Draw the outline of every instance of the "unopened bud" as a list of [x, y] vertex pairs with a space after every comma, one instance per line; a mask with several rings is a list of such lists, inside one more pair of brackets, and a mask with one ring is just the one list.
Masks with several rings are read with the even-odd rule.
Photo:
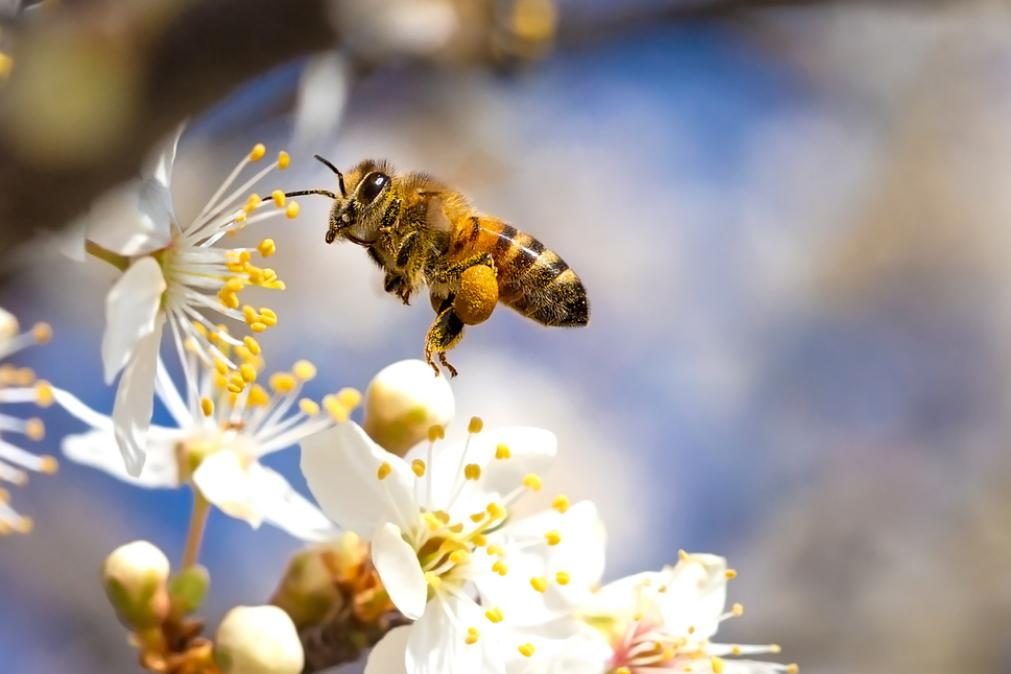
[[332, 541], [307, 548], [296, 553], [290, 561], [280, 584], [270, 602], [285, 610], [298, 628], [318, 623], [326, 616], [340, 611], [346, 600], [339, 587], [339, 583], [351, 583], [359, 575], [367, 557], [368, 549], [358, 536], [351, 532], [344, 532]]
[[120, 546], [107, 557], [103, 569], [103, 583], [108, 597], [124, 625], [137, 630], [160, 625], [170, 612], [170, 602], [167, 586], [170, 567], [167, 557], [153, 544], [140, 540]]
[[210, 576], [208, 570], [200, 565], [193, 565], [182, 570], [172, 579], [169, 588], [173, 609], [180, 615], [188, 615], [196, 611], [202, 603], [210, 586]]
[[452, 419], [455, 407], [452, 392], [448, 382], [441, 374], [435, 375], [431, 367], [421, 360], [405, 360], [390, 365], [380, 371], [370, 383], [365, 395], [364, 430], [381, 446], [393, 453], [402, 456], [410, 448], [427, 437], [429, 429], [434, 426], [445, 426]]
[[217, 631], [214, 653], [215, 659], [223, 674], [300, 674], [304, 663], [304, 654], [300, 640], [290, 617], [281, 609], [275, 606], [258, 606], [254, 607], [238, 606], [227, 613]]

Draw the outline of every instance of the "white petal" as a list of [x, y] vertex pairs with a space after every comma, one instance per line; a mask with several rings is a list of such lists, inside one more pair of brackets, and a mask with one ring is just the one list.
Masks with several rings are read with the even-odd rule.
[[405, 670], [406, 649], [412, 626], [405, 625], [397, 627], [385, 634], [379, 642], [375, 645], [370, 653], [363, 674], [403, 674]]
[[726, 659], [723, 662], [723, 672], [726, 674], [782, 674], [783, 670], [783, 666], [779, 664], [767, 662], [748, 660]]
[[130, 484], [148, 488], [173, 488], [178, 486], [178, 466], [175, 454], [175, 446], [179, 436], [179, 431], [155, 427], [150, 429], [144, 469], [139, 476], [133, 476], [126, 472], [122, 455], [111, 429], [90, 431], [85, 433], [66, 436], [62, 442], [62, 449], [65, 456], [71, 460], [103, 471]]
[[408, 619], [417, 620], [425, 610], [427, 599], [427, 584], [415, 550], [404, 540], [401, 529], [392, 523], [387, 523], [378, 528], [372, 539], [371, 556], [376, 569], [391, 600]]
[[117, 281], [108, 294], [106, 301], [106, 324], [102, 344], [102, 354], [106, 383], [111, 383], [117, 374], [128, 362], [138, 347], [138, 342], [155, 331], [162, 295], [167, 287], [160, 267], [154, 259], [145, 257], [134, 263]]
[[230, 451], [219, 451], [203, 459], [193, 476], [193, 482], [207, 500], [228, 515], [245, 521], [257, 529], [263, 521], [263, 515], [258, 508], [255, 491], [257, 486], [251, 478], [248, 468], [236, 452]]
[[423, 616], [413, 625], [409, 636], [406, 656], [407, 674], [474, 674], [481, 671], [482, 655], [481, 641], [470, 645], [466, 643], [466, 627], [477, 624], [470, 616], [477, 615], [478, 610], [473, 601], [458, 596], [438, 596], [429, 603]]
[[628, 620], [641, 609], [641, 596], [652, 596], [655, 592], [649, 589], [659, 587], [666, 580], [667, 576], [660, 572], [643, 572], [627, 576], [607, 584], [595, 593], [584, 609], [585, 614], [596, 616], [611, 616], [623, 621]]
[[300, 147], [308, 147], [317, 146], [326, 139], [332, 137], [334, 131], [340, 123], [348, 93], [349, 81], [349, 68], [346, 56], [336, 49], [308, 59], [300, 79], [295, 113], [294, 130], [294, 143]]
[[[507, 427], [496, 429], [491, 429], [478, 437], [479, 443], [488, 459], [483, 482], [486, 489], [504, 494], [511, 491], [521, 484], [523, 477], [529, 473], [543, 474], [550, 466], [557, 453], [557, 437], [550, 431], [534, 427]], [[511, 458], [504, 460], [493, 460], [495, 450], [502, 443], [509, 448]]]
[[151, 178], [167, 188], [171, 185], [172, 172], [177, 151], [178, 144], [186, 124], [180, 124], [174, 131], [161, 142], [160, 146], [156, 147], [145, 163], [142, 173], [144, 178]]
[[101, 196], [94, 204], [86, 216], [87, 238], [102, 247], [121, 255], [134, 256], [152, 252], [169, 244], [172, 213], [165, 207], [171, 208], [171, 197], [166, 188], [152, 179], [136, 179]]
[[159, 316], [155, 321], [155, 330], [138, 341], [131, 359], [121, 377], [117, 391], [112, 416], [116, 440], [122, 453], [127, 472], [134, 477], [139, 476], [144, 465], [148, 431], [153, 411], [156, 366], [163, 322]]
[[262, 515], [264, 520], [286, 531], [293, 536], [302, 540], [315, 542], [329, 540], [337, 536], [338, 530], [320, 510], [295, 490], [281, 474], [256, 462], [247, 469], [252, 484], [255, 507]]
[[658, 596], [659, 603], [666, 629], [674, 634], [687, 634], [690, 626], [698, 639], [706, 639], [716, 633], [726, 603], [726, 561], [721, 557], [705, 554], [691, 554], [667, 572], [667, 591]]
[[[388, 453], [373, 442], [356, 423], [348, 422], [309, 437], [301, 443], [301, 468], [313, 495], [326, 514], [340, 526], [364, 537], [369, 536], [384, 522], [393, 522], [403, 525], [416, 519], [418, 511], [412, 488], [414, 476], [402, 459]], [[385, 479], [379, 480], [376, 474], [383, 463], [389, 463], [391, 471]]]

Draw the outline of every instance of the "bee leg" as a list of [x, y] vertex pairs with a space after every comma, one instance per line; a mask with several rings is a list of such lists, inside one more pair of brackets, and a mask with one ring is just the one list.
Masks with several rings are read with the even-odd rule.
[[457, 375], [457, 371], [446, 359], [445, 352], [453, 348], [462, 338], [464, 324], [454, 312], [450, 301], [438, 314], [429, 329], [426, 338], [424, 353], [426, 361], [438, 375], [439, 369], [433, 360], [433, 355], [437, 353], [441, 363], [450, 373], [453, 378]]
[[484, 265], [494, 270], [495, 268], [494, 259], [490, 253], [485, 252], [477, 254], [444, 269], [438, 274], [437, 280], [441, 282], [447, 282], [455, 280], [465, 271], [474, 266]]
[[405, 305], [409, 305], [410, 301], [411, 289], [407, 282], [406, 278], [399, 272], [387, 271], [384, 281], [384, 289], [386, 293], [394, 294], [401, 299]]

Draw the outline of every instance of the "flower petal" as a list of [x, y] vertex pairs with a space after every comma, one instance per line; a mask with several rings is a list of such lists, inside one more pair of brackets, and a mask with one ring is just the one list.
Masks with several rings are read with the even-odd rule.
[[159, 144], [145, 162], [142, 172], [143, 178], [155, 180], [167, 189], [171, 184], [172, 172], [177, 151], [178, 144], [185, 127], [184, 123], [180, 125]]
[[324, 514], [313, 504], [295, 490], [281, 474], [256, 462], [248, 468], [248, 472], [253, 491], [252, 497], [255, 502], [255, 508], [261, 513], [264, 520], [284, 530], [295, 537], [307, 541], [318, 542], [332, 539], [338, 534], [338, 530]]
[[478, 609], [472, 600], [456, 595], [437, 595], [428, 605], [423, 616], [411, 627], [406, 654], [406, 674], [473, 674], [482, 670], [482, 648], [477, 644], [466, 644], [466, 626], [473, 625], [477, 622], [470, 620], [470, 616], [478, 614]]
[[726, 560], [719, 556], [707, 554], [691, 554], [681, 559], [675, 567], [667, 570], [666, 584], [669, 588], [657, 598], [666, 629], [675, 634], [688, 634], [689, 627], [698, 639], [707, 639], [716, 633], [726, 602]]
[[373, 562], [386, 590], [392, 601], [403, 614], [414, 621], [421, 617], [426, 608], [428, 587], [415, 550], [404, 540], [401, 529], [392, 523], [387, 523], [378, 528], [373, 536], [371, 554]]
[[178, 487], [178, 468], [175, 455], [175, 447], [179, 434], [178, 430], [155, 427], [149, 430], [145, 467], [139, 476], [133, 476], [125, 470], [123, 458], [111, 429], [107, 430], [95, 430], [80, 434], [68, 435], [62, 440], [62, 449], [65, 456], [71, 460], [103, 471], [132, 485], [148, 488], [171, 488]]
[[[401, 525], [414, 522], [418, 512], [412, 489], [414, 476], [402, 459], [388, 453], [373, 442], [356, 423], [348, 422], [306, 438], [301, 444], [301, 468], [313, 495], [325, 513], [337, 524], [364, 537], [370, 535], [384, 522], [395, 522]], [[390, 465], [390, 472], [382, 481], [377, 477], [380, 466], [384, 463]]]
[[[486, 460], [487, 466], [483, 482], [485, 489], [503, 494], [511, 491], [521, 484], [523, 477], [529, 473], [544, 473], [550, 466], [557, 453], [557, 438], [551, 431], [534, 427], [506, 427], [490, 430], [480, 435], [478, 439], [482, 456], [487, 456]], [[504, 460], [494, 459], [495, 451], [500, 444], [508, 447], [511, 458]]]
[[171, 207], [171, 197], [166, 188], [152, 179], [143, 180], [135, 179], [101, 196], [92, 206], [86, 217], [86, 238], [106, 249], [125, 256], [134, 256], [152, 252], [169, 244], [171, 235], [170, 230], [172, 220]]
[[379, 642], [375, 645], [370, 653], [363, 674], [404, 674], [406, 650], [412, 626], [404, 625], [393, 629], [385, 634]]
[[160, 267], [154, 259], [145, 257], [134, 263], [117, 281], [108, 294], [106, 301], [106, 324], [102, 344], [105, 381], [111, 384], [116, 375], [127, 363], [138, 348], [138, 343], [155, 331], [162, 294], [167, 286]]
[[263, 513], [259, 510], [255, 492], [257, 487], [251, 477], [250, 472], [238, 454], [232, 451], [219, 451], [203, 459], [193, 475], [193, 482], [207, 500], [229, 516], [246, 521], [254, 528], [258, 528], [263, 520]]
[[148, 431], [153, 411], [156, 366], [164, 319], [157, 316], [153, 332], [138, 340], [131, 359], [121, 377], [117, 391], [112, 415], [115, 437], [122, 453], [128, 475], [138, 477], [144, 465]]

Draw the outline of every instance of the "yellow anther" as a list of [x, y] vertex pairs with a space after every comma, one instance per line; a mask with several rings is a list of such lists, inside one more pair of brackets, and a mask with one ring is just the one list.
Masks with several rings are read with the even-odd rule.
[[32, 330], [33, 337], [38, 344], [44, 344], [49, 342], [52, 337], [52, 327], [47, 323], [42, 322], [35, 324]]
[[228, 364], [224, 361], [216, 358], [213, 362], [213, 366], [216, 372], [220, 375], [225, 375], [229, 372], [229, 368]]
[[495, 544], [487, 546], [487, 553], [490, 555], [502, 557], [505, 554], [503, 548]]
[[622, 666], [613, 670], [613, 674], [631, 674], [631, 670], [628, 667]]
[[483, 520], [485, 516], [485, 512], [479, 512], [470, 515], [471, 521], [475, 523], [479, 523]]
[[349, 419], [350, 415], [350, 411], [339, 400], [337, 396], [331, 394], [324, 397], [322, 401], [323, 407], [335, 422], [339, 423], [343, 423]]
[[545, 540], [549, 546], [553, 546], [558, 545], [561, 541], [561, 537], [560, 533], [556, 530], [552, 530], [545, 533]]
[[275, 254], [277, 249], [276, 243], [271, 238], [266, 238], [259, 243], [257, 249], [262, 257], [269, 257]]
[[487, 541], [485, 536], [479, 533], [474, 533], [476, 534], [472, 534], [470, 538], [472, 543], [477, 547], [482, 547], [486, 545]]
[[529, 473], [523, 477], [522, 484], [528, 489], [532, 491], [539, 491], [542, 487], [542, 480], [536, 473]]
[[731, 654], [735, 656], [739, 656], [743, 654], [743, 649], [737, 645], [732, 645], [730, 649]]
[[557, 584], [561, 586], [565, 586], [569, 584], [571, 577], [569, 573], [565, 571], [558, 571], [555, 575], [555, 579]]
[[490, 622], [495, 623], [500, 623], [504, 618], [503, 611], [499, 608], [495, 607], [487, 610], [486, 609], [485, 616]]
[[469, 627], [467, 630], [467, 635], [465, 639], [465, 643], [469, 645], [475, 644], [479, 639], [480, 634], [478, 630], [474, 627]]
[[207, 339], [208, 334], [207, 330], [201, 323], [193, 321], [191, 324], [195, 332], [201, 336]]
[[206, 397], [202, 397], [200, 401], [200, 405], [202, 413], [205, 417], [209, 417], [213, 414], [214, 410], [214, 404], [211, 399]]
[[696, 632], [696, 628], [697, 629], [695, 625], [689, 625], [687, 628], [687, 634], [692, 635]]
[[491, 570], [501, 576], [505, 576], [508, 571], [508, 567], [502, 560], [498, 560], [492, 565]]
[[481, 469], [480, 465], [471, 463], [473, 464], [467, 464], [464, 468], [464, 475], [467, 480], [475, 481], [480, 479], [481, 475]]
[[268, 326], [264, 323], [260, 321], [254, 321], [249, 324], [251, 331], [255, 333], [261, 333], [265, 331]]
[[734, 569], [727, 569], [725, 572], [725, 578], [728, 580], [733, 580], [738, 576], [738, 572]]
[[257, 370], [252, 364], [247, 362], [242, 364], [239, 369], [242, 380], [246, 383], [251, 383], [257, 380]]
[[55, 398], [54, 392], [52, 386], [45, 380], [36, 382], [35, 387], [36, 403], [42, 407], [48, 407], [54, 402]]
[[[768, 647], [770, 653], [777, 654], [783, 650], [779, 644], [770, 644]], [[738, 646], [738, 651], [742, 650]]]
[[443, 524], [448, 524], [452, 520], [448, 512], [442, 510], [438, 510], [433, 513], [436, 518]]
[[25, 534], [30, 533], [34, 528], [34, 520], [28, 517], [20, 517], [13, 525], [14, 530], [18, 533]]
[[254, 162], [258, 161], [264, 157], [266, 152], [266, 148], [264, 144], [260, 143], [256, 143], [250, 152], [248, 156], [249, 160]]
[[453, 552], [449, 555], [449, 559], [453, 564], [458, 565], [462, 564], [468, 561], [470, 556], [466, 550], [462, 549], [458, 549]]
[[[259, 310], [260, 320], [269, 326], [272, 326], [276, 325], [278, 318], [277, 314], [269, 308], [265, 307], [261, 307]], [[269, 271], [269, 275], [276, 279], [276, 273], [272, 270], [268, 269], [263, 271], [266, 275]]]
[[798, 674], [799, 670], [799, 666], [795, 663], [787, 664], [786, 670], [786, 674]]
[[362, 399], [362, 394], [356, 389], [352, 387], [344, 387], [337, 392], [337, 399], [350, 411], [358, 407]]
[[0, 52], [0, 80], [4, 79], [9, 76], [14, 64], [13, 59], [8, 55]]
[[269, 380], [269, 384], [272, 390], [280, 394], [286, 394], [291, 392], [297, 387], [298, 383], [294, 375], [284, 372], [280, 372], [272, 375]]
[[739, 617], [744, 614], [744, 605], [738, 602], [733, 604], [730, 612], [732, 616]]
[[255, 310], [252, 306], [248, 305], [244, 305], [241, 310], [243, 314], [243, 317], [247, 324], [257, 320], [257, 314]]
[[41, 419], [36, 418], [32, 418], [25, 421], [25, 435], [30, 439], [34, 441], [39, 441], [43, 439], [45, 435], [45, 426]]
[[436, 574], [432, 572], [426, 572], [424, 575], [427, 584], [431, 586], [435, 590], [439, 589], [442, 583], [442, 579]]
[[553, 509], [560, 513], [564, 513], [570, 508], [570, 502], [567, 496], [563, 494], [558, 494], [553, 500], [551, 506]]
[[286, 202], [286, 198], [285, 193], [281, 190], [274, 190], [271, 195], [271, 197], [275, 205], [279, 208], [283, 208]]
[[267, 405], [270, 401], [270, 397], [267, 391], [263, 387], [258, 384], [254, 384], [249, 390], [249, 393], [247, 399], [247, 405], [258, 407]]
[[235, 293], [243, 290], [245, 286], [244, 282], [240, 278], [236, 277], [232, 277], [227, 280], [224, 287], [229, 291]]
[[540, 593], [544, 593], [548, 587], [548, 582], [547, 578], [543, 577], [534, 577], [530, 579], [530, 584], [533, 589]]
[[300, 209], [299, 203], [295, 201], [291, 201], [287, 206], [285, 210], [285, 214], [287, 218], [292, 219], [296, 218], [298, 216]]
[[491, 517], [496, 520], [504, 518], [507, 513], [504, 507], [500, 504], [496, 502], [492, 502], [487, 505], [486, 510]]
[[384, 480], [391, 473], [392, 469], [391, 464], [387, 462], [383, 462], [379, 467], [377, 471], [377, 478], [380, 480]]
[[44, 455], [40, 457], [39, 471], [45, 474], [52, 474], [58, 471], [59, 464], [56, 458], [50, 455]]
[[[241, 210], [234, 215], [233, 220], [236, 224], [241, 224], [246, 222], [248, 216], [245, 210]], [[230, 271], [241, 271], [238, 269], [232, 269], [230, 265]]]
[[724, 665], [723, 660], [718, 657], [714, 656], [710, 659], [710, 663], [712, 670], [713, 674], [721, 674], [724, 670]]
[[307, 398], [304, 398], [299, 401], [299, 407], [303, 414], [310, 416], [315, 416], [319, 414], [321, 410], [319, 404], [312, 400]]
[[524, 643], [518, 647], [518, 651], [525, 657], [530, 657], [534, 655], [536, 649], [533, 644], [529, 643]]
[[464, 526], [462, 522], [456, 523], [448, 527], [451, 532], [455, 534], [459, 534], [462, 533]]
[[250, 353], [257, 356], [262, 353], [262, 349], [260, 345], [256, 339], [251, 336], [245, 336], [243, 339], [243, 343]]
[[435, 442], [435, 441], [443, 439], [445, 435], [444, 427], [440, 425], [434, 425], [429, 427], [428, 432], [428, 438], [430, 442]]
[[504, 444], [498, 444], [496, 448], [495, 458], [501, 460], [505, 460], [511, 458], [511, 452], [508, 446]]
[[483, 428], [483, 420], [479, 417], [475, 416], [470, 419], [468, 427], [468, 432], [472, 434], [480, 433]]
[[439, 530], [442, 526], [442, 522], [431, 512], [422, 513], [422, 518], [425, 523], [430, 530], [433, 531]]
[[282, 150], [278, 155], [277, 165], [280, 170], [283, 170], [289, 167], [291, 160], [290, 156], [287, 152]]
[[313, 363], [307, 360], [299, 360], [293, 365], [292, 372], [296, 378], [304, 382], [312, 380], [317, 374], [317, 368]]
[[426, 466], [424, 461], [420, 459], [416, 459], [412, 461], [411, 466], [412, 470], [417, 477], [424, 477], [426, 470]]

